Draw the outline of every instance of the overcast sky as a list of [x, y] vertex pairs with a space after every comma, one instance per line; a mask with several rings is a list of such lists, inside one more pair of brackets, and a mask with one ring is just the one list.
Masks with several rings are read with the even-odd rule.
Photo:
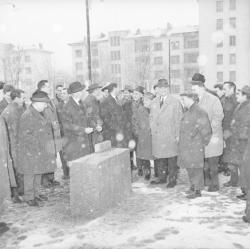
[[[29, 45], [43, 43], [45, 49], [53, 50], [57, 69], [62, 69], [71, 72], [71, 50], [68, 43], [82, 40], [86, 33], [85, 10], [85, 0], [0, 0], [0, 42], [12, 43], [16, 45]], [[91, 35], [97, 35], [102, 32], [125, 29], [135, 30], [139, 28], [143, 29], [164, 28], [167, 22], [171, 23], [175, 26], [191, 25], [198, 24], [198, 7], [197, 0], [90, 0], [90, 13]], [[12, 7], [10, 3], [15, 3], [15, 8]]]

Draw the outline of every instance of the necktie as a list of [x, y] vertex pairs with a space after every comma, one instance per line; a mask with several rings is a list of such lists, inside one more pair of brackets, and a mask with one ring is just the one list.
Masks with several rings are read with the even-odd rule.
[[162, 106], [164, 101], [162, 97], [160, 100], [160, 109]]

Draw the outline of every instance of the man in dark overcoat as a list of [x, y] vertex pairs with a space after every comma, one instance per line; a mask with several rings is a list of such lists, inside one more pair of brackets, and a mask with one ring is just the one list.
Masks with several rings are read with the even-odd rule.
[[11, 93], [10, 95], [12, 102], [8, 104], [8, 105], [5, 109], [2, 114], [2, 116], [4, 119], [6, 124], [8, 135], [9, 144], [11, 159], [12, 157], [13, 165], [15, 170], [15, 174], [17, 183], [17, 189], [18, 193], [16, 193], [15, 197], [18, 202], [17, 194], [23, 195], [23, 176], [22, 176], [19, 171], [18, 160], [17, 154], [18, 156], [18, 142], [19, 144], [18, 138], [20, 122], [20, 119], [25, 110], [23, 106], [24, 100], [24, 91], [23, 91], [19, 89], [14, 89]]
[[244, 167], [242, 167], [243, 154], [245, 152], [248, 140], [248, 134], [250, 130], [250, 87], [245, 85], [242, 89], [237, 92], [237, 100], [239, 104], [235, 110], [233, 116], [231, 123], [230, 130], [228, 135], [229, 141], [229, 145], [224, 155], [224, 161], [228, 164], [231, 171], [239, 171], [240, 175], [239, 178], [239, 182], [243, 192], [243, 194], [236, 197], [242, 199], [246, 199], [246, 184], [244, 176]]
[[205, 147], [209, 142], [212, 135], [212, 130], [208, 116], [206, 112], [197, 105], [198, 95], [193, 93], [185, 93], [181, 94], [183, 103], [186, 110], [183, 117], [181, 121], [180, 130], [179, 150], [178, 157], [178, 165], [183, 168], [186, 168], [189, 178], [191, 187], [188, 193], [187, 198], [195, 198], [201, 196], [201, 191], [204, 186], [204, 173], [203, 173], [205, 154]]
[[122, 110], [121, 106], [117, 103], [117, 99], [116, 99], [118, 91], [118, 87], [116, 83], [110, 83], [110, 84], [103, 88], [101, 89], [104, 91], [108, 90], [108, 95], [103, 101], [101, 105], [101, 117], [103, 121], [103, 132], [104, 140], [110, 140], [113, 147], [123, 147], [124, 134], [123, 129], [122, 114]]
[[43, 111], [46, 108], [50, 101], [46, 93], [42, 92], [34, 92], [31, 99], [32, 103], [21, 117], [20, 122], [19, 134], [18, 138], [19, 142], [18, 147], [18, 164], [19, 172], [24, 175], [24, 200], [31, 206], [39, 206], [38, 201], [47, 200], [47, 197], [39, 194], [39, 192], [41, 181], [41, 176], [50, 172], [54, 172], [56, 167], [56, 158], [52, 127], [51, 124], [45, 116]]
[[71, 96], [66, 104], [62, 113], [62, 121], [65, 138], [63, 149], [64, 156], [67, 161], [71, 161], [77, 159], [86, 155], [91, 152], [90, 148], [90, 144], [88, 135], [93, 132], [93, 128], [89, 127], [87, 123], [87, 118], [86, 111], [83, 106], [82, 101], [88, 95], [85, 89], [85, 85], [83, 85], [79, 82], [74, 82], [69, 85], [68, 91]]
[[11, 95], [11, 93], [14, 89], [14, 87], [13, 86], [8, 84], [4, 84], [3, 89], [3, 98], [0, 102], [0, 114], [1, 114], [11, 101], [10, 93]]

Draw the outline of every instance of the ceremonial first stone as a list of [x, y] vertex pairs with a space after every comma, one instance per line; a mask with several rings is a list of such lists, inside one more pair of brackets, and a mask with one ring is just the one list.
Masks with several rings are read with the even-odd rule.
[[[83, 216], [87, 218], [94, 218], [103, 214], [127, 198], [130, 194], [132, 189], [131, 186], [131, 176], [129, 152], [128, 149], [113, 148], [108, 150], [91, 154], [71, 162], [70, 171], [70, 206], [72, 215], [77, 216]], [[106, 150], [108, 148], [104, 146]]]

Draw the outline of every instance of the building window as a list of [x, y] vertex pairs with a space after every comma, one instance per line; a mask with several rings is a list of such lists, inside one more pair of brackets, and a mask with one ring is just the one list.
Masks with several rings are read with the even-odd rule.
[[139, 39], [135, 41], [135, 52], [149, 52], [150, 50], [150, 40], [148, 39]]
[[222, 12], [223, 10], [223, 1], [222, 0], [218, 0], [217, 2], [216, 0], [216, 12]]
[[170, 63], [173, 64], [179, 64], [180, 62], [180, 56], [178, 55], [174, 55], [176, 56], [171, 56], [170, 59]]
[[185, 37], [184, 40], [184, 47], [185, 49], [194, 48], [198, 48], [199, 44], [197, 36], [193, 36], [191, 37]]
[[92, 49], [92, 54], [91, 52], [92, 56], [98, 56], [98, 49]]
[[92, 60], [92, 67], [94, 68], [98, 68], [99, 66], [99, 61], [95, 59], [96, 60]]
[[229, 19], [230, 27], [232, 28], [236, 28], [236, 17], [232, 17]]
[[155, 65], [159, 65], [163, 64], [163, 57], [159, 56], [161, 57], [155, 57], [154, 59], [154, 63]]
[[75, 51], [75, 55], [77, 58], [81, 58], [82, 56], [82, 50], [77, 50]]
[[111, 66], [111, 70], [112, 74], [120, 74], [121, 72], [121, 65], [119, 64], [112, 64]]
[[111, 60], [114, 60], [112, 61], [116, 60], [120, 60], [120, 51], [111, 51]]
[[216, 22], [216, 29], [218, 30], [222, 30], [223, 28], [223, 19], [217, 19]]
[[217, 47], [223, 47], [223, 41], [221, 41], [217, 43]]
[[229, 77], [230, 81], [231, 81], [235, 82], [236, 80], [236, 71], [230, 71], [229, 73]]
[[230, 54], [230, 64], [236, 64], [236, 54]]
[[189, 53], [187, 54], [188, 53], [184, 54], [184, 63], [196, 63], [197, 61], [198, 53]]
[[114, 36], [110, 38], [110, 42], [111, 46], [119, 46], [120, 44], [120, 37], [118, 36]]
[[31, 74], [32, 72], [31, 68], [30, 67], [26, 67], [25, 70], [26, 75], [27, 74]]
[[162, 51], [162, 43], [160, 42], [158, 43], [154, 43], [154, 51]]
[[150, 62], [150, 57], [148, 56], [137, 56], [135, 59], [136, 64], [149, 64]]
[[236, 0], [230, 0], [230, 10], [235, 10], [236, 8]]
[[31, 62], [31, 57], [29, 56], [25, 56], [25, 63], [27, 63]]
[[217, 72], [217, 82], [221, 82], [219, 83], [223, 82], [223, 72]]
[[155, 71], [154, 73], [154, 77], [155, 79], [159, 79], [163, 77], [164, 77], [164, 72], [162, 71]]
[[180, 47], [180, 42], [178, 41], [171, 41], [171, 48], [174, 50], [178, 50]]
[[230, 46], [236, 46], [236, 36], [230, 36], [229, 38], [229, 42]]
[[76, 71], [82, 70], [83, 68], [83, 63], [81, 62], [77, 62], [75, 65]]
[[180, 78], [180, 70], [171, 70], [171, 77], [174, 78]]
[[217, 65], [219, 65], [223, 64], [223, 55], [222, 54], [218, 54], [217, 57]]

